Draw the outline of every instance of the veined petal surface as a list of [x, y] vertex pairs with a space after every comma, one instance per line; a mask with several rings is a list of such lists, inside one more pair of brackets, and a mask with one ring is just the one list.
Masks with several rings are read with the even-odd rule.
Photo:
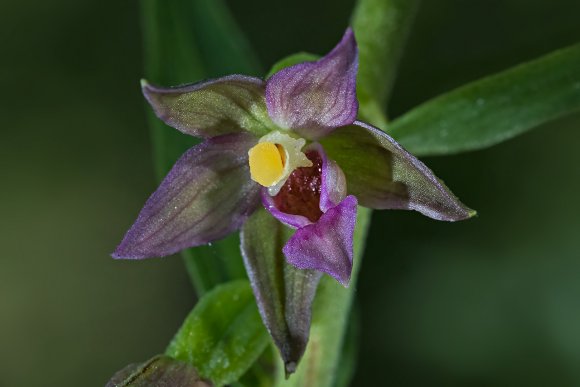
[[162, 88], [151, 85], [143, 80], [142, 86], [143, 94], [151, 105], [156, 115], [168, 125], [192, 136], [207, 138], [230, 133], [243, 132], [250, 132], [257, 136], [261, 136], [269, 132], [272, 125], [266, 109], [264, 94], [265, 82], [257, 78], [239, 75], [231, 75], [225, 77], [184, 86], [169, 88]]
[[355, 195], [363, 206], [378, 209], [401, 209], [416, 210], [427, 216], [437, 220], [452, 221], [462, 220], [473, 216], [475, 212], [464, 205], [453, 194], [434, 174], [427, 166], [401, 147], [395, 140], [381, 130], [363, 122], [355, 121], [353, 125], [340, 128], [321, 141], [329, 157], [335, 160], [344, 172], [348, 183], [348, 193]]
[[353, 31], [349, 28], [345, 33], [340, 43], [326, 56], [315, 62], [306, 62], [285, 68], [272, 75], [267, 81], [266, 90], [266, 101], [269, 114], [273, 121], [282, 128], [294, 130], [306, 138], [313, 140], [322, 137], [337, 127], [350, 124], [355, 120], [358, 110], [358, 103], [356, 97], [356, 78], [358, 62], [358, 53]]
[[186, 152], [177, 162], [158, 188], [147, 201], [136, 221], [113, 254], [114, 258], [143, 258], [168, 255], [190, 247], [204, 244], [222, 238], [240, 227], [245, 220], [255, 209], [259, 203], [259, 185], [250, 180], [247, 150], [258, 141], [251, 135], [241, 133], [221, 136], [210, 139]]

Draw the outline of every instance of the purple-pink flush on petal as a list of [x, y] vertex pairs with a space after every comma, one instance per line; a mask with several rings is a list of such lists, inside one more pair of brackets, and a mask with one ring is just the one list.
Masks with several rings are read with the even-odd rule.
[[306, 62], [283, 69], [273, 75], [267, 80], [266, 89], [266, 102], [269, 115], [278, 126], [285, 129], [291, 129], [308, 139], [314, 140], [324, 136], [335, 128], [350, 124], [355, 120], [358, 110], [358, 102], [356, 98], [356, 79], [358, 63], [358, 51], [353, 32], [349, 27], [344, 35], [340, 43], [326, 56], [315, 62]]
[[343, 201], [323, 214], [317, 222], [297, 230], [284, 247], [283, 251], [289, 263], [301, 269], [314, 269], [329, 274], [344, 286], [348, 286], [352, 270], [353, 248], [353, 237], [356, 220], [357, 202], [355, 196], [347, 196]]

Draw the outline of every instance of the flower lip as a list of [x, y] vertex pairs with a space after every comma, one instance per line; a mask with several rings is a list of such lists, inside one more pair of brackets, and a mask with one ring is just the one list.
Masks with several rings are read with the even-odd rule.
[[312, 166], [308, 167], [301, 167], [294, 170], [277, 195], [273, 197], [275, 206], [281, 211], [288, 214], [304, 216], [313, 223], [317, 221], [321, 217], [323, 212], [320, 208], [320, 200], [322, 176], [322, 158], [318, 152], [311, 150], [306, 153], [306, 157], [311, 161]]
[[309, 167], [297, 168], [289, 177], [276, 196], [271, 196], [265, 188], [261, 192], [263, 206], [277, 219], [292, 228], [301, 228], [318, 221], [325, 212], [339, 204], [346, 195], [346, 180], [342, 171], [335, 162], [327, 158], [322, 146], [317, 143], [312, 143], [305, 149], [306, 155], [313, 165]]

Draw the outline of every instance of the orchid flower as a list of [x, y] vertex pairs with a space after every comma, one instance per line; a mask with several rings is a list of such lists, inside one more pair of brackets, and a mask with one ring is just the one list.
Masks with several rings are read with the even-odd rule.
[[190, 149], [180, 158], [148, 201], [114, 253], [112, 257], [136, 259], [170, 255], [186, 248], [205, 244], [222, 238], [239, 228], [261, 203], [276, 219], [296, 231], [282, 250], [288, 262], [300, 269], [311, 269], [328, 274], [345, 286], [349, 283], [352, 267], [354, 229], [358, 204], [375, 209], [412, 209], [437, 220], [456, 221], [470, 217], [475, 213], [462, 204], [424, 164], [406, 151], [391, 137], [379, 129], [357, 120], [356, 80], [358, 61], [357, 45], [350, 27], [337, 46], [319, 61], [302, 63], [282, 69], [266, 80], [238, 75], [172, 88], [160, 88], [143, 81], [143, 93], [158, 117], [166, 123], [186, 134], [203, 138], [204, 142]]

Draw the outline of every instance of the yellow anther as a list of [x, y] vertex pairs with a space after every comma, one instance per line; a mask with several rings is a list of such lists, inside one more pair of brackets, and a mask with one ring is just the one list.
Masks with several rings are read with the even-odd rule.
[[262, 186], [269, 187], [277, 183], [283, 174], [285, 161], [285, 152], [283, 147], [273, 143], [267, 142], [260, 142], [249, 150], [249, 162], [251, 178]]
[[287, 165], [286, 164], [286, 152], [283, 146], [279, 144], [275, 144], [277, 148], [280, 153], [283, 166]]
[[286, 133], [279, 131], [273, 131], [259, 139], [258, 144], [249, 150], [249, 163], [252, 180], [256, 181], [263, 186], [268, 187], [268, 193], [272, 196], [276, 196], [294, 170], [301, 167], [311, 167], [312, 163], [301, 150], [307, 142], [303, 139], [293, 137]]

